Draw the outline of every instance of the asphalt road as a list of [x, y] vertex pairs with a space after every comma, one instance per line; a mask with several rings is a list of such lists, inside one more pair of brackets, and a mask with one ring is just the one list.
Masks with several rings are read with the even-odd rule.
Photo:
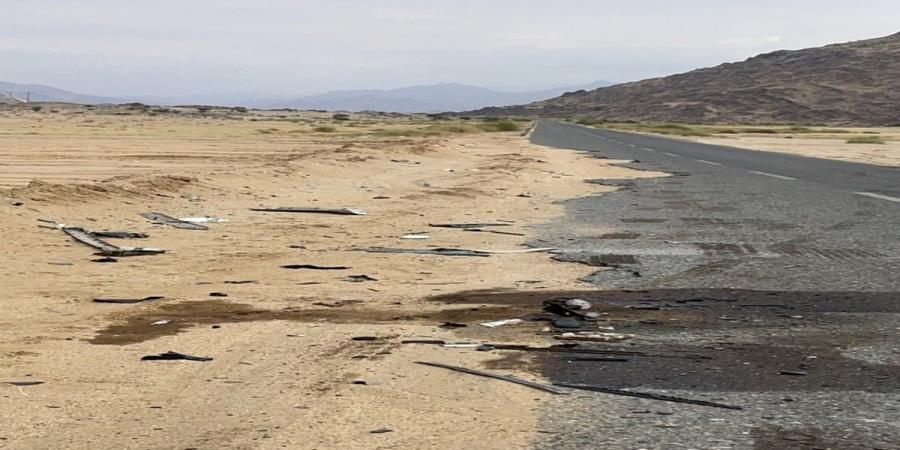
[[603, 301], [624, 308], [654, 306], [642, 316], [609, 317], [616, 329], [638, 336], [625, 347], [662, 353], [691, 352], [707, 357], [678, 364], [676, 359], [572, 366], [569, 360], [543, 358], [544, 375], [554, 380], [650, 391], [743, 405], [744, 411], [728, 411], [595, 394], [569, 396], [545, 412], [541, 424], [542, 448], [703, 448], [753, 449], [808, 448], [897, 448], [900, 441], [900, 384], [884, 374], [900, 372], [900, 169], [717, 146], [545, 121], [538, 124], [530, 139], [536, 144], [587, 151], [596, 157], [620, 160], [625, 167], [671, 174], [638, 180], [593, 180], [598, 183], [621, 186], [616, 192], [568, 200], [566, 218], [544, 226], [534, 244], [562, 249], [556, 258], [605, 268], [582, 280], [605, 290], [622, 290], [620, 296], [605, 294]]

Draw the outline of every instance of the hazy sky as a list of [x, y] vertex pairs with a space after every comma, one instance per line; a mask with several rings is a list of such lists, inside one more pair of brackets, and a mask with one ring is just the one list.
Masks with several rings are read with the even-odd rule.
[[49, 84], [67, 89], [102, 95], [146, 94], [161, 95], [246, 91], [299, 94], [350, 88], [385, 88], [441, 82], [460, 82], [510, 90], [584, 83], [596, 80], [626, 81], [685, 71], [783, 48], [793, 49], [886, 35], [900, 31], [900, 1], [778, 0], [659, 0], [610, 1], [600, 0], [334, 0], [324, 1], [302, 0], [0, 0], [0, 80]]

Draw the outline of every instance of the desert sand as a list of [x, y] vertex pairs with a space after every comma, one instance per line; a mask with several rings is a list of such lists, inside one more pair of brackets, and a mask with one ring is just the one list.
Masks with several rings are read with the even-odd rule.
[[[900, 166], [900, 127], [888, 128], [841, 128], [852, 133], [840, 133], [796, 134], [784, 133], [777, 135], [755, 134], [746, 134], [731, 136], [689, 138], [705, 143], [733, 146], [758, 150], [771, 151], [822, 158], [889, 166]], [[883, 140], [884, 144], [859, 144], [847, 143], [848, 137], [877, 136]]]
[[[0, 355], [0, 447], [15, 449], [58, 448], [516, 448], [527, 444], [537, 431], [534, 410], [549, 394], [516, 385], [414, 364], [423, 360], [480, 368], [496, 367], [497, 353], [400, 343], [401, 339], [494, 340], [547, 343], [529, 327], [491, 330], [476, 325], [483, 320], [516, 317], [513, 309], [445, 305], [429, 299], [436, 295], [480, 289], [511, 290], [590, 288], [576, 280], [597, 268], [553, 261], [547, 253], [505, 253], [476, 257], [367, 253], [359, 249], [374, 246], [414, 248], [449, 247], [496, 251], [523, 250], [536, 226], [564, 213], [560, 200], [601, 193], [609, 188], [583, 182], [587, 179], [656, 176], [619, 167], [577, 152], [532, 146], [517, 132], [402, 137], [385, 131], [424, 127], [405, 118], [356, 118], [330, 132], [315, 132], [330, 116], [188, 115], [104, 114], [61, 110], [0, 114], [0, 285]], [[108, 240], [118, 244], [166, 249], [165, 255], [122, 257], [115, 263], [92, 262], [99, 257], [38, 218], [87, 229], [144, 232], [149, 239]], [[208, 216], [224, 219], [201, 232], [154, 224], [138, 215], [152, 210], [176, 217]], [[352, 207], [367, 212], [358, 216], [253, 212], [248, 208], [280, 206]], [[431, 222], [502, 222], [508, 235], [428, 227]], [[141, 356], [172, 351], [214, 358], [210, 361], [141, 361]], [[97, 297], [140, 298], [156, 295], [166, 298], [138, 304], [104, 304], [91, 301]], [[287, 263], [351, 267], [345, 270], [287, 270]], [[437, 325], [449, 320], [469, 323], [458, 335]], [[535, 376], [512, 366], [494, 370], [536, 381]], [[373, 281], [346, 282], [351, 275], [368, 275]], [[33, 386], [12, 386], [9, 381], [43, 381]], [[429, 239], [402, 239], [410, 233], [426, 233]], [[373, 341], [351, 340], [356, 336], [375, 336]]]

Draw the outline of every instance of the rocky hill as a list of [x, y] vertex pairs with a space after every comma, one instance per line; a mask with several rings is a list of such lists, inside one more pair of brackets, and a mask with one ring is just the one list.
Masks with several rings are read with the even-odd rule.
[[595, 90], [566, 93], [559, 97], [522, 106], [481, 109], [477, 113], [483, 115], [514, 115], [556, 117], [580, 117], [620, 121], [703, 123], [887, 125], [900, 124], [900, 33], [885, 37], [793, 51], [782, 50], [753, 57], [741, 62], [724, 64], [676, 75], [616, 85]]

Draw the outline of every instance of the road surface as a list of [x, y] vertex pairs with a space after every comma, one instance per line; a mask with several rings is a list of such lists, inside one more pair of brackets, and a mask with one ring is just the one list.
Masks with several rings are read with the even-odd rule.
[[744, 406], [740, 412], [587, 393], [563, 400], [545, 413], [541, 426], [543, 448], [893, 448], [900, 439], [900, 379], [900, 345], [900, 169], [755, 151], [542, 121], [530, 137], [535, 144], [586, 151], [597, 157], [623, 160], [626, 167], [672, 174], [639, 180], [593, 180], [622, 187], [617, 192], [568, 201], [566, 218], [545, 226], [535, 244], [563, 249], [558, 259], [605, 267], [582, 281], [613, 292], [597, 300], [640, 311], [642, 321], [609, 319], [609, 326], [638, 336], [625, 347], [667, 354], [698, 354], [704, 358], [634, 359], [626, 363], [578, 363], [558, 357], [544, 357], [541, 362], [545, 375], [556, 381], [578, 382], [699, 398]]

